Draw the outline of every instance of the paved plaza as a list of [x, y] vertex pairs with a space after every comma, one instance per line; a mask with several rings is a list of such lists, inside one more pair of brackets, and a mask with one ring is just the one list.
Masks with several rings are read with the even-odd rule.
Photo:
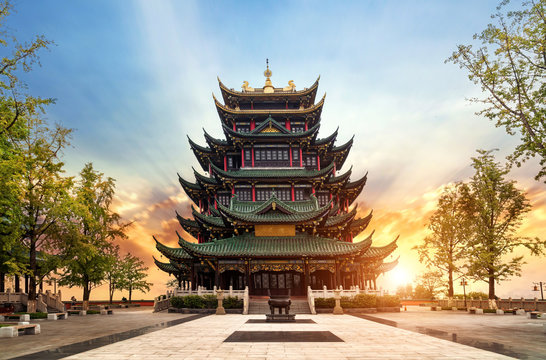
[[363, 317], [376, 320], [381, 319], [396, 327], [421, 333], [496, 352], [521, 359], [546, 359], [546, 335], [544, 327], [545, 320], [533, 320], [521, 315], [501, 315], [493, 314], [471, 315], [461, 311], [430, 311], [430, 307], [408, 307], [408, 311], [399, 313], [377, 313], [370, 317]]
[[[262, 319], [263, 315], [228, 315], [224, 316], [209, 316], [92, 350], [68, 357], [69, 359], [162, 359], [169, 357], [181, 359], [364, 359], [509, 359], [505, 356], [417, 333], [395, 328], [348, 315], [322, 315], [318, 316], [300, 315], [301, 320], [312, 318], [315, 323], [278, 324], [264, 323], [248, 323], [248, 319]], [[223, 342], [227, 337], [239, 331], [254, 332], [271, 332], [294, 331], [309, 332], [313, 331], [331, 332], [344, 342]]]
[[0, 338], [0, 359], [7, 359], [28, 354], [54, 349], [62, 346], [107, 336], [114, 336], [119, 333], [149, 326], [159, 326], [166, 322], [184, 318], [191, 315], [162, 313], [152, 313], [151, 307], [142, 307], [144, 308], [114, 309], [114, 315], [103, 315], [71, 316], [66, 320], [51, 321], [45, 320], [32, 320], [31, 323], [40, 324], [41, 328], [41, 334], [32, 336], [28, 335], [11, 338]]
[[263, 315], [250, 315], [200, 316], [183, 314], [151, 313], [150, 308], [118, 310], [114, 316], [92, 315], [57, 321], [33, 321], [42, 325], [42, 334], [8, 339], [0, 339], [0, 358], [45, 359], [161, 359], [165, 358], [190, 359], [434, 359], [541, 359], [545, 353], [544, 334], [541, 328], [543, 321], [533, 321], [521, 316], [471, 315], [461, 312], [432, 312], [423, 308], [413, 307], [406, 312], [364, 315], [365, 319], [350, 315], [297, 315], [298, 323], [265, 323]]

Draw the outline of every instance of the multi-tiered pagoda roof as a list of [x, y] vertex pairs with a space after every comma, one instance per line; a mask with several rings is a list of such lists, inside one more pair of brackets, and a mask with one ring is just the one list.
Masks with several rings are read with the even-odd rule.
[[271, 81], [271, 70], [265, 71], [266, 83], [262, 88], [251, 88], [245, 81], [241, 91], [230, 90], [218, 79], [224, 104], [213, 97], [225, 138], [220, 140], [204, 132], [205, 145], [201, 145], [188, 138], [190, 146], [200, 165], [200, 170], [194, 169], [194, 182], [178, 177], [182, 188], [193, 202], [191, 219], [176, 215], [182, 229], [194, 239], [178, 235], [180, 247], [170, 248], [156, 240], [156, 247], [170, 262], [154, 261], [161, 270], [176, 275], [179, 281], [188, 280], [195, 286], [249, 286], [251, 293], [260, 294], [268, 287], [291, 287], [295, 294], [304, 292], [307, 287], [350, 285], [373, 286], [378, 275], [393, 268], [398, 260], [386, 264], [383, 260], [396, 249], [396, 240], [383, 247], [372, 247], [372, 232], [363, 241], [353, 242], [354, 238], [367, 229], [372, 217], [372, 213], [359, 219], [354, 202], [366, 184], [367, 174], [351, 181], [353, 169], [341, 171], [353, 143], [353, 138], [336, 146], [338, 131], [322, 138], [319, 134], [322, 108], [326, 97], [315, 103], [319, 79], [310, 87], [298, 91], [293, 81], [283, 88], [274, 87]]

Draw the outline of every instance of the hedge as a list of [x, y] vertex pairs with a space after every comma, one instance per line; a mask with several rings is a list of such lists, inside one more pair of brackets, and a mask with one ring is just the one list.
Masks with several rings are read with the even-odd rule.
[[[377, 296], [368, 294], [359, 294], [351, 298], [349, 297], [341, 297], [341, 308], [365, 308], [388, 307], [400, 307], [400, 300], [398, 296], [392, 295]], [[315, 298], [315, 308], [333, 308], [335, 305], [335, 298], [322, 298], [318, 297], [320, 298]]]
[[[179, 308], [204, 309], [216, 309], [218, 302], [216, 295], [188, 295], [181, 297], [177, 296], [170, 298], [170, 303], [172, 307]], [[243, 301], [235, 297], [231, 297], [227, 296], [229, 297], [224, 298], [223, 303], [224, 308], [228, 309], [243, 308]]]

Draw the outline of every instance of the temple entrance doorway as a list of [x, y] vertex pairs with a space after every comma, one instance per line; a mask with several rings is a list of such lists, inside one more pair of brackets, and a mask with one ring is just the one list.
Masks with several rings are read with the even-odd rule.
[[318, 270], [311, 273], [311, 278], [310, 276], [311, 284], [310, 283], [311, 287], [313, 290], [321, 290], [325, 286], [326, 286], [328, 290], [333, 288], [333, 275], [330, 271], [326, 270]]
[[341, 285], [342, 285], [344, 289], [348, 289], [352, 286], [357, 285], [357, 276], [356, 272], [352, 271], [350, 272], [343, 272], [342, 270], [341, 275]]
[[233, 270], [226, 270], [221, 274], [220, 285], [221, 289], [228, 289], [231, 285], [233, 290], [244, 290], [246, 283], [245, 275], [239, 271]]
[[267, 295], [267, 290], [270, 289], [271, 293], [275, 294], [276, 290], [285, 291], [291, 288], [291, 296], [301, 296], [306, 294], [303, 287], [303, 274], [295, 271], [283, 272], [275, 272], [261, 271], [252, 274], [251, 280], [252, 282], [252, 287], [250, 291], [251, 295]]

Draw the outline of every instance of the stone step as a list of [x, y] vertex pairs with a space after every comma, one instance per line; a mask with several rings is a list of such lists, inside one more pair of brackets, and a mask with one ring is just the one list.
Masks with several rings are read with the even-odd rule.
[[[251, 298], [249, 305], [249, 314], [266, 314], [270, 313], [270, 309], [267, 300], [252, 300]], [[292, 314], [311, 314], [308, 304], [307, 300], [292, 300], [289, 313]]]

